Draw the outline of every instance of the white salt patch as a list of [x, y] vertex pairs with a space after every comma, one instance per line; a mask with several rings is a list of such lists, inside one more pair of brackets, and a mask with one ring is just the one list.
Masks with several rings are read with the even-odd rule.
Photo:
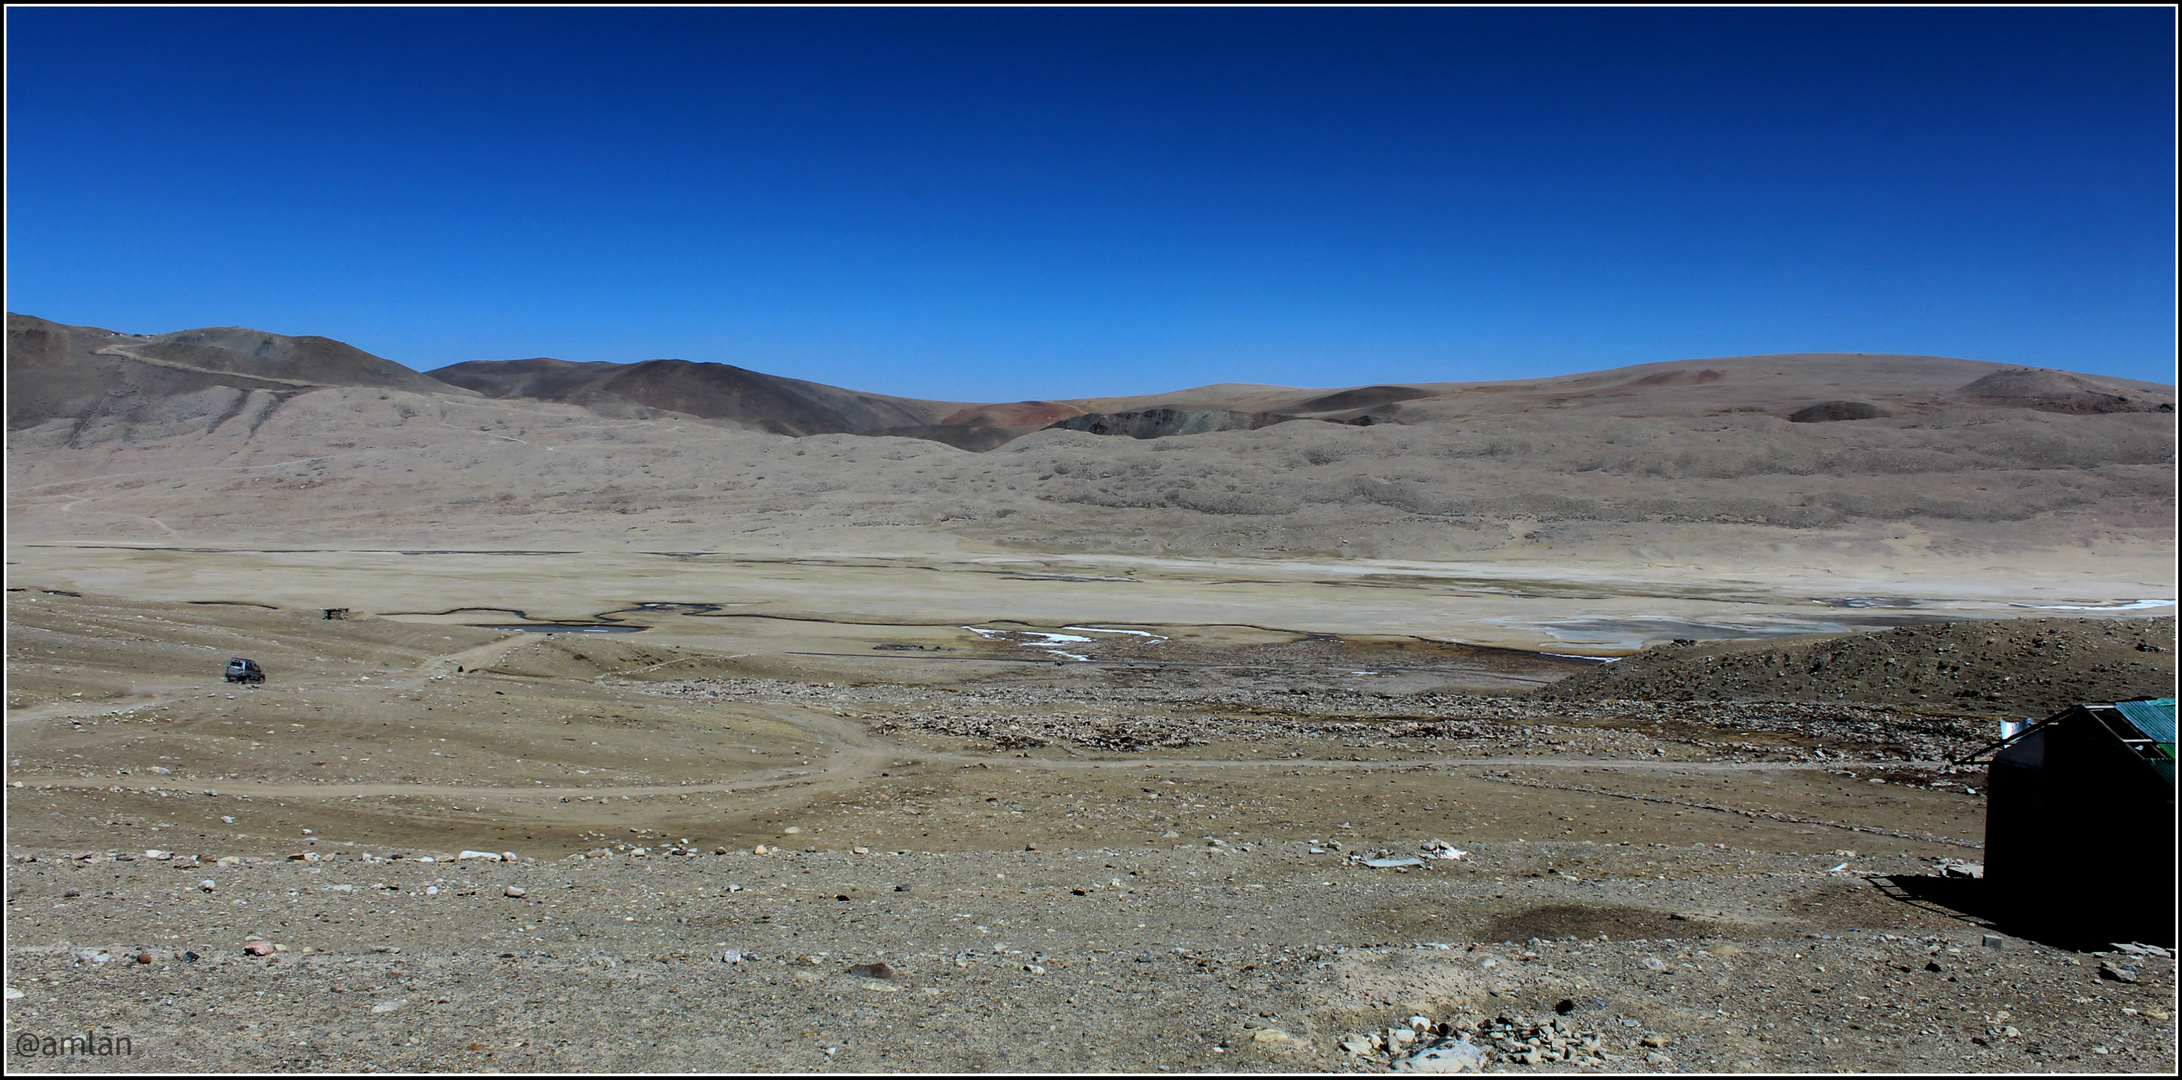
[[1149, 632], [1132, 630], [1078, 626], [1064, 626], [1063, 630], [1072, 630], [1088, 632], [1130, 635], [1143, 637], [1155, 642], [1169, 640], [1166, 638]]

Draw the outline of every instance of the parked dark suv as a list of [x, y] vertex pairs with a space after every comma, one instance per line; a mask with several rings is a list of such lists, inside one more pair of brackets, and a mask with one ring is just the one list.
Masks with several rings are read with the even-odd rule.
[[225, 677], [226, 682], [262, 683], [266, 675], [255, 661], [243, 658], [233, 658], [226, 667]]

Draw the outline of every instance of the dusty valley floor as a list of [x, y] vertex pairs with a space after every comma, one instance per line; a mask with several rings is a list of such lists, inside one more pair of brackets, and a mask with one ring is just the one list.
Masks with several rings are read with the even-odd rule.
[[[723, 648], [701, 612], [650, 610], [644, 633], [504, 631], [431, 615], [326, 620], [318, 608], [137, 599], [18, 584], [8, 595], [8, 987], [9, 1035], [129, 1037], [108, 1068], [399, 1070], [596, 1069], [1377, 1071], [1391, 1056], [1360, 1041], [1416, 1016], [1461, 1026], [1562, 1024], [1572, 1059], [1534, 1063], [1495, 1049], [1494, 1071], [2171, 1071], [2175, 1065], [2173, 961], [2016, 936], [1986, 920], [1974, 881], [1942, 876], [1942, 861], [1979, 858], [1982, 770], [1948, 765], [1990, 737], [1995, 709], [1982, 696], [1909, 706], [1846, 701], [1543, 700], [1538, 688], [1609, 673], [1584, 659], [1391, 635], [1302, 634], [1271, 627], [1006, 620], [950, 626], [824, 621], [733, 630], [748, 651]], [[2116, 697], [2173, 683], [2172, 617], [2038, 620], [2018, 650], [2075, 649]], [[1468, 854], [1380, 870], [1358, 859], [1418, 856], [1435, 840]], [[265, 665], [263, 686], [219, 681], [231, 653]], [[1985, 643], [1998, 622], [1914, 628]], [[82, 1067], [18, 1052], [19, 1069]]]

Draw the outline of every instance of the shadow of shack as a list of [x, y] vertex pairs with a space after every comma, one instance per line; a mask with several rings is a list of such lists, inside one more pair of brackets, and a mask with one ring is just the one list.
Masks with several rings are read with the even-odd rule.
[[2175, 943], [2176, 802], [2175, 699], [2165, 698], [2074, 706], [2010, 737], [1993, 757], [1988, 785], [1984, 883], [1995, 914], [2027, 936], [2097, 942]]

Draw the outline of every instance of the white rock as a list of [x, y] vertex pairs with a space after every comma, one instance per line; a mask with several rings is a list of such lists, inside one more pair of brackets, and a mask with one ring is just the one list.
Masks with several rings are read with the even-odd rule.
[[425, 894], [429, 897], [436, 897], [440, 891], [437, 885], [426, 887]]
[[501, 857], [498, 853], [475, 850], [463, 850], [457, 856], [458, 860], [478, 859], [488, 861], [500, 861]]
[[518, 855], [511, 851], [506, 851], [499, 854], [502, 861], [511, 862], [519, 861]]
[[436, 861], [434, 857], [429, 855], [423, 855], [417, 857], [414, 861], [421, 863], [430, 864]]
[[216, 887], [216, 882], [212, 879], [204, 879], [198, 882], [198, 887], [202, 890], [208, 892], [214, 891]]
[[14, 987], [7, 987], [5, 991], [5, 996], [6, 1000], [19, 1000], [25, 997], [24, 991]]
[[406, 999], [393, 999], [375, 1003], [370, 1010], [376, 1014], [390, 1013], [407, 1005]]
[[1392, 1070], [1400, 1072], [1446, 1073], [1481, 1070], [1485, 1062], [1485, 1054], [1482, 1048], [1463, 1040], [1459, 1040], [1424, 1049], [1393, 1063]]
[[144, 852], [144, 857], [148, 859], [164, 861], [173, 859], [173, 855], [171, 852], [157, 849], [149, 849]]
[[504, 890], [504, 895], [511, 898], [523, 898], [526, 894], [526, 890], [517, 886], [509, 885]]

